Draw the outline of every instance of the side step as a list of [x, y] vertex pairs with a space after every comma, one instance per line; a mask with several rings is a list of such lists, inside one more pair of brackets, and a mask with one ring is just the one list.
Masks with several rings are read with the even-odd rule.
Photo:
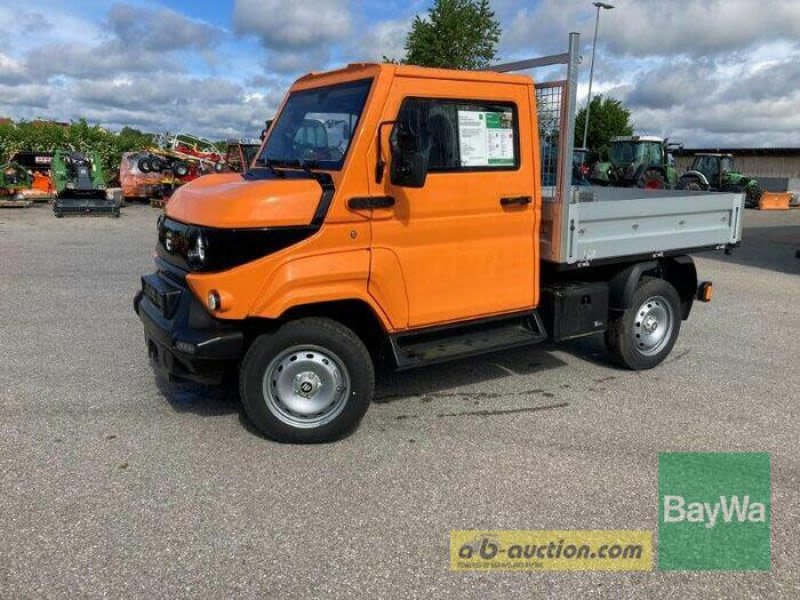
[[396, 334], [389, 337], [396, 364], [398, 369], [406, 369], [540, 342], [546, 339], [547, 335], [538, 312], [534, 310], [510, 316], [496, 317]]

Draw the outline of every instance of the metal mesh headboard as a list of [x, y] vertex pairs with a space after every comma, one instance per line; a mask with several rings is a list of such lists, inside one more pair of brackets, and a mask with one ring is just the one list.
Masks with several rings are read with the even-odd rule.
[[563, 125], [564, 113], [562, 106], [562, 98], [566, 84], [565, 80], [538, 84], [535, 85], [539, 130], [542, 187], [544, 197], [551, 201], [556, 200], [560, 179], [559, 158], [558, 153], [560, 132], [564, 129]]

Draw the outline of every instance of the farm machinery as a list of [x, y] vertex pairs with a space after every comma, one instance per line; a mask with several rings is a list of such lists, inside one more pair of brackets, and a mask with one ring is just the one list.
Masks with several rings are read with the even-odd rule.
[[763, 194], [757, 179], [743, 175], [735, 167], [733, 154], [713, 153], [697, 153], [689, 170], [680, 177], [677, 185], [679, 189], [702, 191], [720, 191], [745, 193], [745, 206], [752, 208], [757, 207]]
[[215, 145], [209, 140], [186, 134], [173, 135], [166, 134], [157, 136], [155, 144], [138, 159], [137, 166], [139, 173], [161, 173], [161, 179], [152, 196], [165, 201], [176, 188], [185, 183], [208, 173], [224, 171], [225, 159]]
[[60, 218], [67, 214], [106, 213], [118, 218], [120, 214], [119, 201], [108, 197], [106, 180], [99, 154], [93, 151], [85, 152], [70, 150], [56, 150], [53, 155], [51, 165], [52, 175], [56, 193], [53, 209], [55, 216]]
[[619, 187], [635, 187], [647, 189], [673, 189], [678, 181], [678, 175], [672, 164], [670, 151], [681, 146], [659, 137], [651, 136], [625, 136], [612, 138], [609, 154], [610, 161], [596, 163], [589, 177], [592, 184]]
[[242, 173], [246, 172], [256, 155], [261, 144], [259, 140], [247, 138], [242, 139], [228, 139], [226, 143], [225, 170], [232, 172]]
[[16, 162], [10, 162], [0, 167], [0, 206], [7, 207], [26, 207], [32, 203], [21, 195], [22, 190], [29, 189], [32, 184], [32, 175], [25, 167]]
[[52, 158], [52, 152], [31, 152], [17, 152], [11, 157], [11, 162], [19, 165], [28, 171], [31, 179], [29, 187], [19, 191], [19, 194], [26, 200], [30, 200], [34, 202], [45, 202], [55, 195], [55, 190], [51, 176], [50, 169]]

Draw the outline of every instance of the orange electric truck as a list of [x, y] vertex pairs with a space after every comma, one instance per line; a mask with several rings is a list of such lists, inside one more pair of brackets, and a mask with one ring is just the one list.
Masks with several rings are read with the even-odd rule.
[[[247, 173], [209, 174], [177, 189], [159, 220], [154, 274], [144, 276], [133, 306], [143, 322], [148, 353], [155, 366], [172, 378], [218, 384], [227, 371], [238, 373], [241, 400], [250, 419], [267, 436], [292, 443], [333, 440], [356, 427], [372, 400], [376, 367], [408, 368], [549, 340], [556, 342], [590, 334], [604, 334], [612, 359], [625, 369], [655, 368], [670, 352], [695, 300], [711, 300], [712, 284], [699, 282], [690, 251], [728, 250], [740, 242], [742, 197], [736, 194], [573, 186], [571, 164], [579, 38], [573, 33], [566, 53], [470, 72], [387, 64], [353, 64], [339, 70], [302, 76], [291, 88]], [[567, 75], [561, 80], [534, 83], [530, 76], [509, 72], [559, 66]]]

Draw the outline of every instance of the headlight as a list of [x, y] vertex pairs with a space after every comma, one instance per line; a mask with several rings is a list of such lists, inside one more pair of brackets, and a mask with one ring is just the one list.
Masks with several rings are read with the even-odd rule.
[[205, 265], [207, 256], [207, 243], [204, 235], [202, 232], [198, 232], [195, 237], [193, 242], [189, 248], [187, 254], [187, 261], [190, 267], [195, 268], [201, 268]]

